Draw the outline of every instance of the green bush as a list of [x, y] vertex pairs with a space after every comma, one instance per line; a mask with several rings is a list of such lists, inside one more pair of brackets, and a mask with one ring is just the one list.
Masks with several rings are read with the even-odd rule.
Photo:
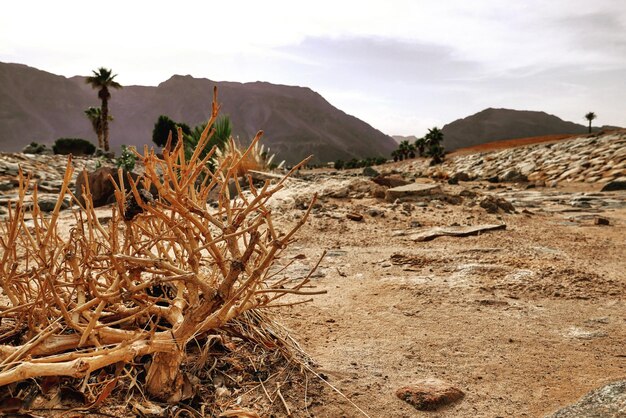
[[52, 148], [54, 154], [59, 154], [64, 155], [71, 154], [77, 156], [88, 155], [92, 155], [96, 149], [95, 145], [88, 141], [84, 139], [78, 138], [58, 138], [55, 142]]
[[116, 160], [116, 164], [119, 169], [120, 167], [129, 172], [133, 170], [135, 166], [136, 162], [136, 156], [128, 146], [122, 144], [121, 150], [122, 148], [121, 155]]

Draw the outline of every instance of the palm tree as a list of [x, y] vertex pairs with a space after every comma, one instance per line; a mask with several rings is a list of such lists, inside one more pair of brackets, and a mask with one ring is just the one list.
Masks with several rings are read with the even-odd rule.
[[93, 70], [93, 75], [86, 78], [86, 83], [91, 85], [94, 89], [98, 89], [98, 96], [101, 100], [101, 112], [102, 134], [102, 144], [105, 151], [109, 151], [109, 129], [108, 124], [109, 120], [108, 109], [108, 101], [111, 96], [109, 89], [112, 88], [119, 89], [123, 87], [113, 79], [118, 75], [112, 74], [112, 70], [101, 67], [97, 71]]
[[592, 126], [591, 125], [593, 120], [597, 118], [597, 115], [593, 112], [588, 112], [585, 116], [585, 120], [586, 118], [589, 122], [589, 132], [590, 134], [592, 130]]
[[426, 145], [428, 148], [427, 155], [432, 156], [431, 165], [436, 164], [440, 164], [443, 160], [444, 153], [444, 149], [442, 145], [443, 137], [443, 133], [439, 128], [435, 127], [430, 129], [424, 138]]
[[[103, 150], [103, 134], [102, 113], [101, 108], [97, 107], [90, 107], [84, 111], [85, 114], [91, 123], [94, 130], [97, 136], [98, 140], [98, 147]], [[113, 120], [113, 116], [108, 116], [108, 120], [111, 121]]]
[[426, 146], [426, 141], [424, 137], [417, 139], [414, 144], [418, 151], [420, 157], [424, 156], [424, 154]]
[[395, 151], [392, 151], [391, 155], [395, 163], [396, 162], [398, 161], [401, 153], [397, 150], [393, 150]]
[[408, 158], [409, 150], [410, 147], [409, 142], [408, 140], [404, 140], [400, 142], [399, 147], [398, 149], [401, 154], [401, 160], [406, 159]]

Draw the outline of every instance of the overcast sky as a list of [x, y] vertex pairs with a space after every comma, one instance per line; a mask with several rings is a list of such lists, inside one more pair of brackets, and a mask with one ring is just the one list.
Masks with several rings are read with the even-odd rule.
[[3, 2], [0, 18], [0, 61], [21, 63], [64, 76], [87, 75], [99, 65], [113, 68], [122, 84], [156, 85], [177, 73], [223, 81], [260, 81], [309, 87], [323, 95], [331, 104], [389, 134], [422, 135], [428, 129], [491, 107], [546, 111], [567, 120], [585, 124], [583, 114], [592, 110], [598, 115], [597, 124], [626, 125], [626, 0], [549, 0], [531, 1], [479, 0], [295, 1], [112, 1], [103, 2], [18, 0]]

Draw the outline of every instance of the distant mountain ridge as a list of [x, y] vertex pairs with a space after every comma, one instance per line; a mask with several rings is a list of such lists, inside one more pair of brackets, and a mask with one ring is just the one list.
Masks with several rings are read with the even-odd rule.
[[[540, 111], [487, 108], [482, 111], [464, 118], [456, 120], [443, 126], [442, 131], [444, 135], [444, 146], [447, 151], [452, 151], [460, 148], [464, 148], [502, 140], [564, 134], [583, 134], [588, 132], [588, 126], [562, 120], [556, 116]], [[407, 139], [412, 143], [417, 139], [414, 135], [410, 136], [403, 136], [396, 135], [392, 136], [397, 143]], [[619, 127], [610, 126], [592, 127], [593, 131], [608, 129], [619, 129]]]
[[[218, 99], [222, 107], [221, 114], [230, 116], [233, 126], [233, 134], [245, 145], [260, 130], [264, 131], [264, 142], [278, 158], [294, 163], [313, 153], [315, 162], [381, 156], [387, 157], [397, 145], [393, 139], [362, 121], [334, 107], [320, 95], [308, 88], [272, 84], [263, 82], [242, 83], [232, 82], [217, 82], [202, 78], [176, 75], [156, 86], [128, 86], [112, 92], [110, 107], [114, 120], [110, 125], [111, 149], [118, 150], [124, 144], [142, 148], [144, 144], [152, 145], [151, 139], [152, 129], [159, 115], [163, 114], [192, 126], [205, 122], [210, 114], [213, 86], [218, 86]], [[99, 106], [98, 94], [79, 76], [66, 78], [20, 64], [0, 63], [0, 151], [18, 151], [32, 141], [50, 144], [58, 137], [81, 137], [95, 142], [95, 134], [83, 111], [90, 106]]]
[[[444, 147], [448, 151], [500, 140], [559, 134], [583, 134], [588, 132], [588, 127], [583, 125], [565, 121], [553, 115], [540, 111], [534, 111], [489, 108], [468, 117], [456, 120], [443, 126], [442, 131], [444, 135]], [[602, 128], [593, 128], [597, 130]]]

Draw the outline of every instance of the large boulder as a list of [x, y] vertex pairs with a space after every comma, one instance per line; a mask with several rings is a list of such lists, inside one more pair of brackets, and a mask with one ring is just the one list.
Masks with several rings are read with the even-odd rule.
[[[84, 172], [78, 174], [75, 187], [75, 195], [81, 204], [84, 205], [83, 188], [85, 184], [85, 174], [86, 174], [89, 187], [93, 202], [94, 207], [100, 207], [115, 202], [115, 189], [109, 177], [109, 174], [115, 180], [116, 184], [119, 184], [117, 169], [110, 167], [101, 167], [92, 172]], [[124, 186], [126, 190], [130, 190], [130, 184], [127, 177], [127, 172], [125, 171], [123, 176], [124, 180]], [[130, 173], [133, 180], [137, 179], [138, 175], [134, 173]]]
[[618, 381], [594, 390], [588, 393], [577, 402], [554, 413], [545, 418], [578, 418], [582, 417], [593, 418], [617, 418], [626, 416], [626, 381]]

